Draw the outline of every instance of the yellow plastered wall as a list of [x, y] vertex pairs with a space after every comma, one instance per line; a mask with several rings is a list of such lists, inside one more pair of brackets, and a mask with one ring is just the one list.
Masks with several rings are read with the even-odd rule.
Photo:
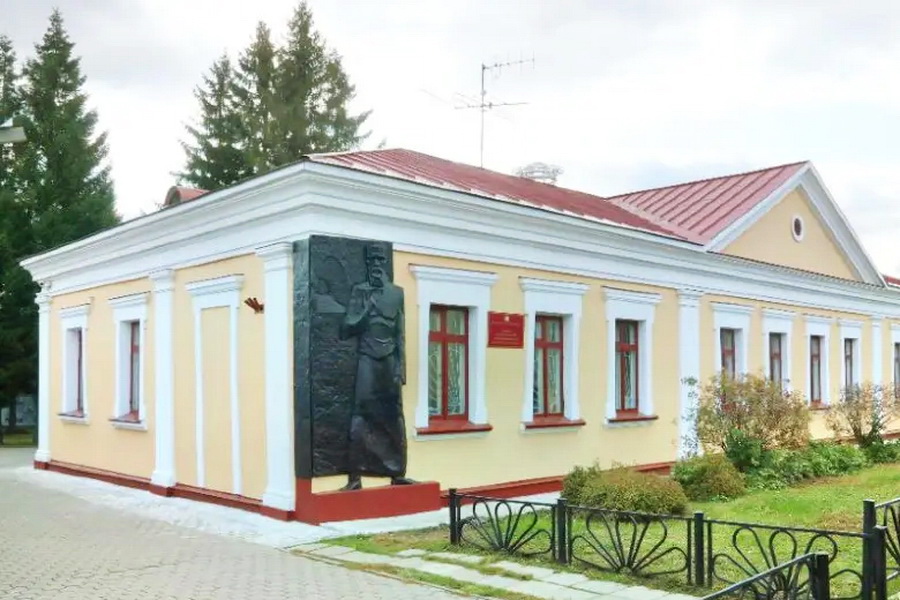
[[[195, 322], [193, 298], [185, 286], [192, 282], [242, 274], [244, 280], [239, 295], [241, 303], [247, 297], [255, 297], [264, 303], [264, 273], [262, 260], [253, 254], [180, 270], [175, 273], [174, 320], [175, 342], [175, 404], [176, 476], [179, 483], [197, 486], [195, 346], [194, 340]], [[232, 445], [229, 377], [230, 343], [230, 318], [228, 308], [208, 308], [201, 312], [201, 335], [204, 399], [204, 445], [205, 487], [227, 492], [233, 492], [231, 451]], [[241, 304], [238, 313], [237, 350], [239, 407], [240, 412], [242, 495], [260, 499], [265, 489], [266, 458], [265, 429], [265, 381], [264, 316]]]
[[[489, 264], [394, 252], [394, 281], [406, 291], [407, 382], [403, 391], [408, 438], [408, 475], [418, 480], [438, 480], [442, 487], [467, 487], [561, 475], [577, 464], [649, 464], [675, 459], [679, 441], [678, 301], [676, 291]], [[488, 348], [486, 352], [486, 398], [489, 421], [494, 429], [486, 434], [447, 439], [414, 438], [418, 380], [422, 374], [419, 367], [417, 285], [409, 267], [414, 264], [497, 273], [498, 277], [491, 294], [491, 311], [524, 313], [524, 296], [518, 279], [525, 277], [585, 283], [591, 286], [583, 298], [579, 360], [579, 405], [586, 425], [573, 430], [550, 430], [523, 432], [520, 419], [525, 388], [525, 349]], [[637, 426], [605, 427], [607, 376], [607, 333], [603, 286], [661, 294], [662, 299], [656, 307], [653, 336], [653, 402], [657, 420]], [[345, 483], [339, 476], [313, 479], [313, 491], [334, 490]], [[372, 479], [365, 485], [383, 485], [385, 480]]]
[[[843, 253], [814, 213], [800, 189], [793, 191], [773, 207], [746, 231], [724, 249], [723, 253], [773, 264], [777, 264], [852, 280], [859, 280]], [[802, 241], [796, 242], [790, 230], [795, 216], [801, 217], [804, 223], [804, 232]]]
[[[54, 297], [51, 303], [50, 324], [50, 412], [49, 416], [51, 457], [55, 461], [83, 465], [149, 479], [154, 467], [155, 441], [154, 433], [155, 400], [153, 306], [152, 293], [147, 296], [147, 309], [142, 341], [144, 356], [143, 388], [146, 431], [115, 428], [109, 419], [117, 417], [115, 401], [116, 385], [115, 360], [117, 331], [112, 307], [107, 303], [110, 299], [128, 295], [149, 292], [153, 286], [147, 278]], [[63, 331], [60, 310], [86, 304], [90, 305], [84, 337], [87, 376], [85, 395], [88, 418], [86, 424], [65, 422], [56, 416], [62, 411]]]

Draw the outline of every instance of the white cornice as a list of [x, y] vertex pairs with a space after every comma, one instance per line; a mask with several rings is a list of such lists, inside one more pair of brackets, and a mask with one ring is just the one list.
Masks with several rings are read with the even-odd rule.
[[411, 265], [409, 268], [417, 280], [426, 281], [436, 281], [454, 283], [461, 283], [490, 286], [494, 284], [499, 276], [493, 273], [472, 271], [457, 269], [416, 265]]
[[836, 320], [832, 317], [825, 317], [817, 315], [804, 315], [804, 318], [807, 324], [832, 325]]
[[61, 319], [65, 319], [85, 317], [90, 313], [90, 304], [84, 304], [65, 308], [60, 310], [59, 314]]
[[749, 306], [717, 302], [713, 302], [711, 303], [714, 313], [742, 315], [749, 315], [753, 312], [753, 307]]
[[138, 293], [109, 299], [108, 304], [114, 309], [128, 308], [146, 305], [148, 294], [146, 293]]
[[652, 293], [638, 292], [607, 287], [604, 287], [604, 296], [607, 301], [631, 303], [633, 304], [656, 305], [661, 301], [661, 295], [657, 293]]
[[532, 292], [543, 292], [557, 294], [564, 294], [582, 296], [586, 293], [589, 288], [588, 284], [574, 282], [558, 281], [530, 278], [520, 277], [520, 286], [523, 291]]
[[764, 318], [774, 320], [793, 320], [797, 313], [793, 311], [789, 311], [785, 310], [777, 309], [764, 308], [762, 311]]
[[242, 275], [231, 275], [212, 279], [195, 281], [187, 284], [186, 289], [195, 297], [199, 296], [238, 291], [242, 286], [244, 278]]
[[154, 214], [84, 240], [22, 262], [37, 281], [52, 281], [53, 296], [143, 276], [158, 269], [176, 269], [252, 253], [264, 245], [301, 240], [316, 234], [369, 238], [377, 230], [380, 239], [393, 241], [395, 250], [666, 288], [692, 287], [708, 293], [811, 308], [900, 317], [900, 291], [704, 252], [701, 246], [565, 215], [330, 166], [304, 163]]

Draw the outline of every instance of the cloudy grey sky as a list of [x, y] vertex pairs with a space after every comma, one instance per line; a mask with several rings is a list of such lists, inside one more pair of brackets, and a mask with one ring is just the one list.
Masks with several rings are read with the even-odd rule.
[[[536, 159], [557, 164], [565, 169], [559, 184], [603, 195], [805, 159], [812, 160], [881, 269], [900, 274], [900, 257], [895, 240], [900, 223], [900, 168], [900, 18], [900, 3], [884, 0], [460, 0], [310, 0], [319, 29], [344, 58], [344, 64], [358, 90], [357, 109], [372, 109], [370, 147], [380, 142], [478, 164], [478, 110], [455, 110], [454, 106], [478, 96], [481, 63], [535, 56], [535, 66], [508, 69], [488, 79], [488, 100], [529, 104], [495, 110], [487, 116], [485, 167], [507, 172]], [[0, 31], [12, 36], [21, 55], [30, 54], [54, 5], [61, 9], [81, 59], [91, 101], [109, 135], [119, 211], [128, 218], [160, 202], [184, 159], [179, 142], [196, 110], [192, 90], [213, 60], [224, 51], [235, 54], [248, 44], [257, 21], [265, 20], [280, 37], [295, 0], [4, 0], [0, 9]]]

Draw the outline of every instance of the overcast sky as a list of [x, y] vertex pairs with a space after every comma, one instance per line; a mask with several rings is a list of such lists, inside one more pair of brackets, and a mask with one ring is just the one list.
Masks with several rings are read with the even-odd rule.
[[[343, 57], [346, 70], [357, 87], [356, 109], [372, 109], [370, 148], [385, 140], [389, 147], [404, 147], [477, 165], [479, 157], [479, 111], [454, 108], [479, 96], [480, 63], [535, 57], [534, 65], [505, 69], [488, 77], [488, 100], [528, 104], [495, 110], [487, 115], [485, 167], [508, 172], [531, 161], [548, 161], [565, 169], [558, 184], [603, 195], [807, 159], [812, 160], [880, 268], [900, 275], [896, 238], [900, 227], [900, 168], [900, 3], [884, 0], [706, 0], [566, 0], [310, 0], [319, 30]], [[281, 39], [294, 0], [2, 0], [0, 30], [12, 37], [21, 56], [30, 55], [54, 5], [60, 7], [82, 63], [91, 103], [109, 136], [119, 212], [129, 218], [161, 202], [183, 160], [184, 125], [197, 114], [192, 90], [214, 59], [225, 50], [234, 55], [249, 43], [257, 21], [266, 20]]]

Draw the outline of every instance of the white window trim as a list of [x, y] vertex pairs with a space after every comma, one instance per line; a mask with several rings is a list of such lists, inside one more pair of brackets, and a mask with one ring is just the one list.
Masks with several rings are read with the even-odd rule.
[[242, 495], [242, 477], [240, 411], [238, 391], [238, 312], [240, 305], [240, 292], [244, 279], [243, 275], [231, 275], [212, 279], [187, 283], [186, 288], [193, 298], [194, 318], [195, 362], [195, 416], [196, 428], [195, 435], [196, 445], [197, 483], [198, 487], [205, 487], [205, 438], [202, 348], [202, 311], [206, 309], [225, 307], [229, 308], [230, 322], [230, 355], [229, 359], [230, 383], [232, 493]]
[[[114, 427], [147, 431], [145, 398], [146, 380], [145, 374], [146, 334], [147, 292], [110, 299], [108, 303], [113, 310], [116, 336], [115, 361], [116, 384], [114, 410], [111, 422]], [[129, 378], [126, 374], [126, 370], [130, 371], [130, 350], [126, 336], [130, 339], [130, 330], [126, 333], [125, 323], [138, 322], [140, 332], [138, 422], [124, 422], [119, 419], [128, 412]]]
[[770, 334], [774, 333], [783, 335], [781, 352], [782, 366], [782, 388], [789, 391], [794, 387], [791, 381], [792, 371], [792, 336], [793, 324], [796, 313], [791, 311], [768, 309], [763, 309], [763, 337], [764, 359], [764, 370], [767, 378], [771, 378], [770, 343]]
[[[615, 324], [616, 320], [633, 320], [639, 322], [638, 332], [639, 394], [638, 404], [641, 415], [655, 416], [653, 398], [652, 380], [653, 329], [656, 305], [661, 301], [661, 295], [657, 293], [646, 293], [629, 291], [606, 287], [604, 289], [607, 326], [607, 387], [606, 420], [607, 426], [620, 426], [614, 422], [617, 416], [616, 403], [616, 352], [615, 347], [616, 329]], [[653, 421], [636, 421], [624, 425], [649, 424]]]
[[806, 316], [806, 374], [807, 398], [811, 399], [812, 377], [810, 368], [811, 362], [811, 337], [819, 335], [822, 339], [820, 350], [821, 401], [824, 406], [831, 403], [831, 395], [830, 363], [831, 331], [834, 320], [826, 317]]
[[840, 353], [841, 375], [840, 385], [842, 390], [845, 386], [846, 376], [844, 353], [844, 339], [855, 339], [853, 361], [853, 380], [858, 385], [862, 383], [861, 374], [861, 354], [862, 332], [862, 322], [842, 319], [839, 321], [840, 327]]
[[721, 361], [722, 354], [721, 339], [721, 329], [736, 329], [735, 350], [735, 366], [736, 376], [745, 375], [748, 371], [748, 343], [750, 324], [750, 318], [753, 308], [749, 306], [725, 303], [711, 302], [714, 314], [715, 342], [715, 372], [720, 373], [722, 368]]
[[[410, 270], [417, 282], [418, 324], [418, 383], [415, 419], [415, 428], [429, 427], [428, 392], [428, 344], [430, 321], [430, 309], [432, 305], [443, 305], [464, 307], [468, 309], [469, 326], [468, 369], [469, 384], [468, 395], [468, 407], [469, 421], [474, 424], [488, 424], [485, 390], [487, 334], [487, 321], [490, 308], [491, 288], [499, 277], [494, 273], [481, 272], [431, 266], [411, 265]], [[430, 436], [415, 437], [422, 440]], [[471, 434], [449, 434], [454, 436]]]
[[900, 381], [893, 381], [894, 377], [894, 363], [896, 359], [895, 352], [896, 344], [900, 344], [900, 324], [890, 324], [891, 338], [891, 369], [890, 373], [891, 383], [895, 385], [900, 384]]
[[524, 337], [525, 355], [525, 387], [522, 409], [522, 424], [533, 422], [534, 362], [535, 349], [534, 342], [536, 316], [541, 315], [561, 316], [563, 320], [563, 392], [564, 418], [574, 421], [580, 419], [579, 387], [580, 343], [580, 327], [584, 294], [590, 289], [587, 284], [526, 278], [520, 278], [520, 286], [524, 293], [524, 299], [526, 316]]
[[[85, 424], [89, 422], [87, 349], [88, 320], [90, 309], [89, 303], [60, 310], [60, 315], [62, 338], [62, 389], [59, 419], [67, 422]], [[73, 329], [82, 329], [81, 346], [82, 367], [81, 372], [83, 417], [78, 417], [67, 415], [75, 410], [73, 391], [70, 379], [71, 375], [68, 356], [69, 340], [68, 332]]]

